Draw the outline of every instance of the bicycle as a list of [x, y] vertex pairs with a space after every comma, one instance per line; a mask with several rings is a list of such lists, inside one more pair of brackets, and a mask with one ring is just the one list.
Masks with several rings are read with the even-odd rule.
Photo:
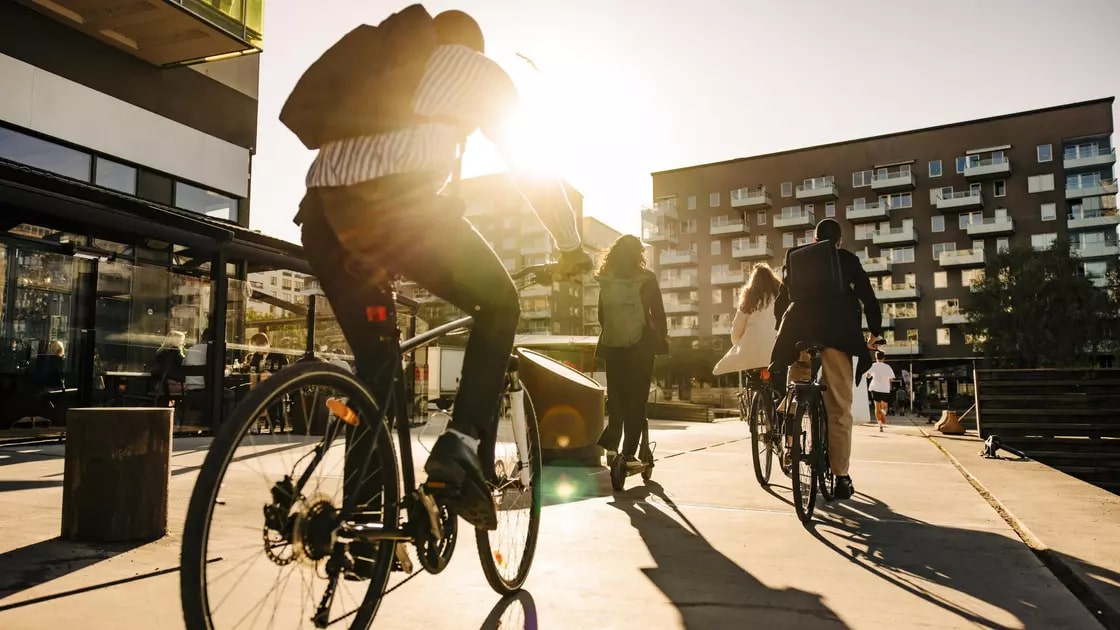
[[749, 423], [751, 437], [753, 466], [758, 482], [763, 486], [768, 485], [771, 474], [772, 460], [776, 456], [779, 462], [779, 467], [787, 477], [791, 476], [791, 467], [785, 458], [787, 447], [785, 422], [778, 419], [785, 416], [777, 412], [777, 405], [781, 397], [780, 391], [774, 387], [771, 381], [771, 371], [767, 368], [745, 371], [746, 387], [738, 393], [740, 412], [740, 420]]
[[[385, 595], [417, 576], [408, 544], [424, 572], [440, 573], [450, 561], [458, 539], [457, 516], [441, 499], [448, 489], [416, 481], [403, 368], [405, 355], [470, 326], [471, 317], [457, 319], [401, 342], [393, 294], [385, 278], [379, 303], [369, 307], [368, 317], [380, 327], [375, 339], [353, 340], [369, 344], [383, 359], [358, 376], [315, 358], [285, 368], [251, 391], [218, 431], [204, 461], [189, 504], [182, 547], [181, 594], [187, 630], [210, 630], [245, 625], [272, 625], [278, 618], [322, 628], [339, 624], [354, 630], [369, 628]], [[507, 370], [497, 431], [483, 436], [480, 451], [499, 515], [496, 531], [475, 530], [477, 551], [488, 583], [500, 595], [516, 592], [526, 579], [535, 552], [542, 499], [542, 468], [539, 433], [531, 400], [520, 384], [515, 353]], [[288, 408], [303, 414], [303, 423], [280, 422], [281, 430], [256, 433], [257, 417], [287, 398]], [[555, 264], [532, 266], [512, 275], [517, 282], [551, 284]], [[388, 589], [391, 572], [408, 574], [401, 582]], [[271, 589], [262, 580], [275, 574]]]
[[827, 386], [819, 380], [821, 344], [799, 342], [796, 346], [797, 351], [809, 353], [811, 371], [809, 379], [790, 382], [785, 396], [786, 408], [795, 410], [787, 420], [789, 433], [793, 438], [790, 444], [793, 494], [795, 509], [800, 520], [807, 523], [813, 516], [818, 489], [827, 502], [834, 498], [835, 476], [831, 470], [828, 447], [828, 418], [822, 394], [827, 391]]

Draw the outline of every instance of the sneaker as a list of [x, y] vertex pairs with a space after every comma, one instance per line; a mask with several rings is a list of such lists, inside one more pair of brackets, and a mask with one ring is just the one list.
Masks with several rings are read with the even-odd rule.
[[884, 432], [884, 426], [883, 424], [879, 424], [879, 432]]
[[854, 486], [849, 475], [843, 476], [835, 476], [835, 487], [833, 493], [834, 499], [841, 500], [849, 499], [854, 493]]
[[436, 442], [425, 465], [425, 470], [428, 474], [427, 484], [430, 490], [454, 509], [456, 513], [478, 529], [496, 530], [496, 511], [492, 493], [483, 473], [477, 451], [454, 433], [444, 433]]

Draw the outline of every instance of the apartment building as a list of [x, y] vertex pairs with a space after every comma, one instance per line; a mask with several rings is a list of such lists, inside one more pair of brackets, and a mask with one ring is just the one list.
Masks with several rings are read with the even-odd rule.
[[[559, 256], [549, 234], [528, 205], [507, 174], [500, 173], [462, 180], [459, 185], [459, 195], [465, 203], [465, 216], [486, 239], [509, 272], [554, 260]], [[548, 286], [530, 285], [521, 291], [521, 321], [518, 333], [574, 335], [584, 335], [584, 300], [582, 283], [563, 281]], [[563, 204], [570, 203], [576, 211], [578, 224], [583, 225], [582, 196], [576, 189], [565, 182], [551, 182], [538, 191], [529, 191], [530, 195], [544, 203]], [[402, 294], [419, 301], [427, 317], [434, 320], [449, 320], [456, 316], [456, 310], [435, 296], [411, 282], [401, 285]]]
[[958, 123], [653, 173], [653, 207], [643, 211], [643, 237], [657, 249], [654, 258], [669, 315], [671, 336], [710, 340], [717, 346], [725, 345], [737, 291], [756, 262], [780, 267], [789, 248], [811, 241], [815, 222], [830, 216], [841, 222], [845, 247], [861, 256], [881, 302], [888, 354], [931, 370], [965, 363], [975, 355], [961, 326], [968, 320], [961, 308], [973, 282], [982, 276], [985, 260], [1003, 248], [1018, 245], [1046, 247], [1060, 235], [1069, 238], [1085, 272], [1100, 278], [1118, 254], [1112, 117], [1113, 97]]

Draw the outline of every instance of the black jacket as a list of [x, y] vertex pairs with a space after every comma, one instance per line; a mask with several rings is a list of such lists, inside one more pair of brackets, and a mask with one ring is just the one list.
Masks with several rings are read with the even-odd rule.
[[[871, 332], [877, 335], [882, 335], [880, 307], [869, 279], [856, 255], [840, 248], [839, 253], [841, 273], [846, 289], [844, 297], [830, 297], [802, 302], [790, 302], [789, 287], [797, 282], [797, 278], [786, 277], [774, 303], [774, 312], [778, 327], [778, 332], [771, 358], [772, 362], [780, 366], [790, 366], [797, 358], [796, 343], [801, 342], [818, 343], [844, 352], [859, 359], [855, 376], [857, 380], [871, 364], [871, 356], [862, 333], [861, 306]], [[789, 255], [795, 248], [786, 253], [785, 269], [789, 269]]]

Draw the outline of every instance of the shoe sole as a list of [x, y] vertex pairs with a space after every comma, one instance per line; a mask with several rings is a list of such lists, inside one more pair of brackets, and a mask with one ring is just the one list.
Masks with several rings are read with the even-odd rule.
[[497, 528], [496, 510], [489, 487], [484, 482], [481, 487], [468, 476], [462, 467], [454, 463], [429, 460], [425, 467], [428, 477], [426, 484], [433, 493], [455, 511], [459, 516], [478, 529], [493, 530]]

